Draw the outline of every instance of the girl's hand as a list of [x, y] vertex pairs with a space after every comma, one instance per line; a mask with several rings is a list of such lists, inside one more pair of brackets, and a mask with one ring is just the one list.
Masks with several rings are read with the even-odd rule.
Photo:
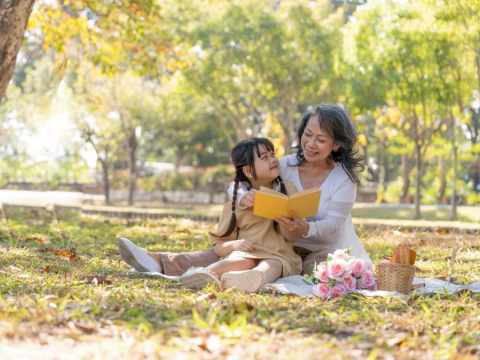
[[256, 189], [252, 189], [242, 198], [239, 204], [241, 207], [245, 208], [249, 208], [253, 207], [255, 198], [255, 192], [257, 191]]
[[310, 225], [306, 222], [298, 218], [297, 214], [293, 210], [292, 212], [293, 220], [291, 220], [282, 216], [278, 216], [278, 217], [274, 219], [279, 223], [279, 225], [289, 232], [293, 234], [299, 235], [307, 235], [309, 228]]
[[239, 240], [234, 240], [229, 242], [233, 251], [240, 251], [249, 252], [254, 250], [254, 246], [253, 243], [247, 240], [243, 239]]

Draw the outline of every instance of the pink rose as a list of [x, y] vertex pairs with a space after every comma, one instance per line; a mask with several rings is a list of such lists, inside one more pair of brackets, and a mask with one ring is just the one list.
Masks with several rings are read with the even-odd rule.
[[339, 250], [335, 250], [332, 257], [335, 259], [342, 259], [346, 261], [350, 258], [349, 257], [347, 253], [344, 250], [338, 249]]
[[334, 297], [340, 297], [344, 295], [347, 291], [347, 289], [343, 284], [339, 283], [337, 283], [332, 290], [332, 292], [331, 296]]
[[347, 267], [347, 263], [345, 260], [341, 259], [334, 259], [330, 261], [329, 261], [327, 265], [329, 276], [333, 279], [338, 281], [342, 281], [344, 280], [343, 276], [345, 271]]
[[356, 290], [357, 286], [357, 280], [354, 276], [350, 276], [346, 278], [343, 283], [345, 287], [346, 287], [348, 291], [351, 291]]
[[316, 296], [321, 297], [327, 297], [331, 296], [331, 288], [325, 283], [321, 283], [314, 286], [313, 287], [313, 291]]
[[375, 283], [375, 278], [372, 272], [370, 271], [366, 271], [361, 275], [360, 280], [361, 288], [364, 289], [366, 289], [374, 285]]
[[368, 290], [374, 291], [378, 290], [376, 281], [373, 285], [368, 288]]
[[325, 283], [328, 282], [329, 278], [329, 274], [327, 266], [323, 264], [320, 264], [317, 268], [317, 270], [314, 275], [314, 277]]
[[372, 264], [368, 263], [365, 263], [365, 267], [366, 271], [369, 271], [373, 273], [373, 269]]
[[361, 259], [349, 259], [348, 263], [348, 267], [350, 268], [353, 275], [357, 276], [357, 277], [362, 275], [366, 270], [366, 266], [365, 262]]

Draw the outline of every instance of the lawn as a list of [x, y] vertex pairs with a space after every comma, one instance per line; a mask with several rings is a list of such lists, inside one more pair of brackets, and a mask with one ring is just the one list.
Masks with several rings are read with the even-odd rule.
[[[480, 354], [480, 296], [465, 292], [455, 295], [434, 295], [399, 298], [365, 298], [356, 294], [329, 300], [288, 296], [267, 292], [252, 295], [231, 291], [218, 292], [211, 289], [195, 292], [179, 288], [156, 278], [124, 275], [129, 268], [118, 256], [115, 239], [123, 236], [153, 251], [181, 251], [209, 248], [207, 233], [215, 224], [168, 218], [160, 220], [118, 220], [95, 216], [82, 216], [73, 212], [63, 212], [57, 215], [37, 210], [10, 210], [3, 216], [0, 231], [0, 359], [36, 358], [163, 358], [296, 359], [301, 357], [337, 359], [347, 358], [390, 359], [477, 358]], [[395, 244], [404, 241], [418, 252], [417, 277], [445, 277], [449, 270], [449, 258], [457, 237], [461, 246], [454, 269], [455, 282], [466, 284], [480, 280], [480, 252], [479, 235], [438, 232], [401, 232], [393, 230], [356, 228], [373, 261], [378, 261], [389, 255]], [[86, 276], [100, 275], [99, 284], [89, 282]]]
[[[414, 210], [413, 206], [409, 207], [392, 205], [390, 206], [376, 206], [373, 204], [368, 204], [368, 206], [363, 206], [360, 204], [352, 209], [352, 217], [357, 218], [385, 219], [408, 220], [413, 219], [414, 214]], [[422, 219], [429, 221], [449, 221], [451, 212], [450, 207], [424, 205], [421, 208]], [[480, 207], [468, 206], [459, 206], [457, 209], [457, 216], [459, 221], [469, 223], [480, 223]]]

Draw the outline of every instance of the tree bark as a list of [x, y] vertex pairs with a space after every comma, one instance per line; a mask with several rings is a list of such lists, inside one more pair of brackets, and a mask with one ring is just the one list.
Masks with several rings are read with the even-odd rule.
[[457, 167], [457, 146], [456, 141], [455, 120], [452, 113], [451, 116], [452, 143], [453, 155], [453, 170], [452, 183], [451, 204], [451, 208], [450, 221], [457, 221], [457, 194], [456, 189]]
[[0, 104], [1, 104], [9, 83], [13, 75], [17, 56], [21, 46], [28, 20], [33, 8], [34, 0], [2, 0], [0, 3], [0, 87]]
[[403, 190], [401, 200], [402, 203], [410, 203], [409, 189], [410, 185], [409, 170], [409, 162], [408, 155], [406, 154], [402, 154], [401, 160], [402, 166]]
[[99, 159], [102, 165], [103, 175], [104, 184], [105, 200], [106, 205], [110, 205], [110, 201], [109, 190], [110, 186], [109, 185], [109, 177], [108, 175], [109, 165], [107, 161], [100, 158]]
[[437, 200], [437, 204], [446, 204], [445, 194], [446, 188], [446, 174], [445, 159], [443, 155], [440, 155], [438, 158], [439, 175], [440, 181], [440, 185], [439, 194]]
[[133, 196], [134, 196], [135, 184], [138, 176], [137, 172], [136, 161], [136, 152], [138, 147], [138, 143], [136, 137], [135, 129], [133, 129], [132, 133], [128, 136], [127, 140], [128, 150], [128, 162], [130, 173], [129, 179], [128, 202], [129, 205], [133, 205], [134, 201]]
[[413, 219], [416, 220], [421, 220], [420, 205], [421, 195], [420, 191], [421, 185], [421, 174], [422, 164], [421, 147], [417, 139], [416, 141], [415, 149], [416, 155], [416, 167], [417, 169], [415, 177], [415, 196], [414, 200], [415, 206], [415, 210]]

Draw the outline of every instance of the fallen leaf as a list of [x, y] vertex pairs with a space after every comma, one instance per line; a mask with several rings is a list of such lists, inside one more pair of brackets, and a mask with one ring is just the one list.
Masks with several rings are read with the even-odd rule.
[[47, 244], [47, 241], [44, 240], [39, 238], [25, 238], [23, 241], [27, 242], [34, 241], [41, 244]]
[[197, 301], [202, 301], [208, 299], [215, 299], [217, 298], [216, 294], [212, 292], [212, 293], [203, 294], [194, 299]]
[[407, 335], [405, 334], [399, 334], [393, 338], [387, 339], [386, 342], [389, 347], [392, 347], [396, 345], [400, 346], [402, 343], [406, 341], [407, 337]]
[[47, 265], [44, 269], [43, 271], [47, 273], [50, 273], [50, 266], [52, 265]]
[[58, 255], [69, 256], [73, 255], [70, 252], [64, 251], [50, 250], [50, 252]]
[[101, 276], [96, 275], [94, 276], [88, 276], [82, 279], [82, 280], [86, 280], [86, 283], [89, 284], [97, 284], [95, 285], [102, 284], [110, 284], [113, 282], [109, 280], [107, 280]]
[[243, 310], [252, 311], [254, 308], [254, 306], [249, 303], [245, 302], [241, 302], [243, 303], [239, 303], [235, 306], [237, 310]]
[[210, 335], [206, 334], [199, 338], [198, 339], [198, 345], [201, 349], [206, 350], [210, 352], [215, 352], [219, 350], [221, 346], [221, 339], [216, 335]]

